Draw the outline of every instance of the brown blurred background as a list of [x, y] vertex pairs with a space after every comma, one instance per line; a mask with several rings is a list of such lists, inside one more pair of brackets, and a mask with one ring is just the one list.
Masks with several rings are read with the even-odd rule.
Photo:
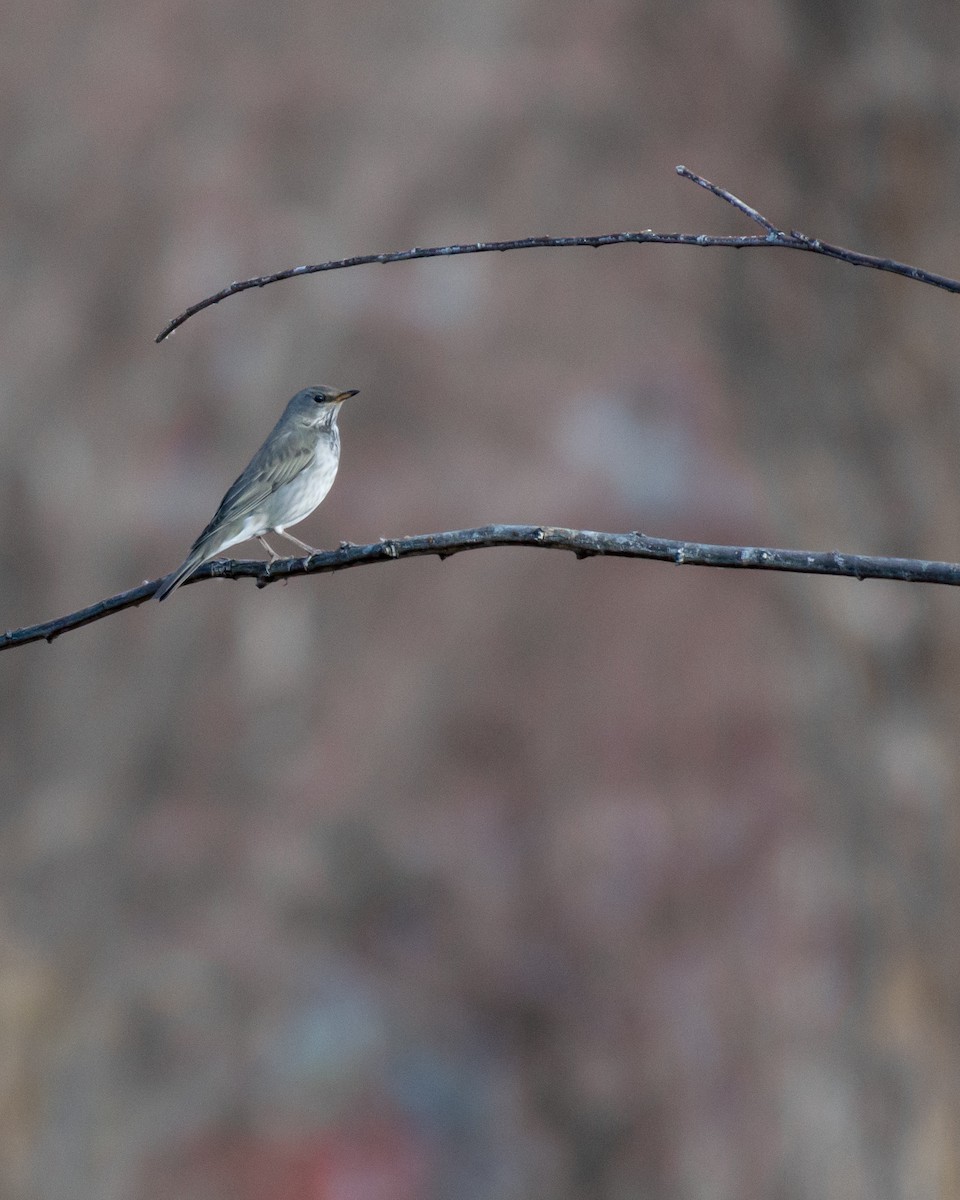
[[[501, 550], [345, 572], [259, 592], [249, 583], [207, 583], [0, 661], [0, 1196], [5, 1200], [786, 1200], [960, 1197], [960, 894], [958, 876], [960, 598], [950, 590], [688, 569]], [[512, 520], [706, 539], [960, 559], [960, 306], [949, 294], [800, 254], [647, 248], [536, 252], [370, 268], [284, 283], [204, 312], [159, 348], [152, 337], [180, 308], [236, 278], [330, 257], [457, 240], [638, 229], [753, 233], [745, 219], [672, 173], [680, 161], [729, 187], [783, 226], [960, 276], [960, 11], [948, 0], [883, 5], [533, 0], [6, 2], [0, 15], [0, 628], [54, 616], [172, 569], [294, 390], [314, 382], [362, 389], [342, 415], [343, 469], [331, 497], [298, 532], [321, 545]]]

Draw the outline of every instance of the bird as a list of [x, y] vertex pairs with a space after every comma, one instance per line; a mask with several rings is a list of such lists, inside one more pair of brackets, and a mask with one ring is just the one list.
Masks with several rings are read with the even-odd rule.
[[327, 386], [309, 386], [296, 393], [249, 464], [226, 492], [215, 514], [191, 546], [184, 563], [162, 580], [155, 594], [161, 601], [183, 583], [199, 566], [239, 542], [257, 538], [275, 563], [280, 557], [266, 541], [264, 535], [274, 532], [310, 554], [318, 552], [286, 531], [312, 513], [328, 494], [337, 473], [340, 455], [340, 437], [337, 420], [342, 402], [358, 394], [357, 389], [343, 390]]

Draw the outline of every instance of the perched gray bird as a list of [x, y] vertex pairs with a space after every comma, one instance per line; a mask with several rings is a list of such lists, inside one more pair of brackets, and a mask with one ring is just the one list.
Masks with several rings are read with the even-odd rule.
[[358, 391], [319, 386], [305, 388], [294, 395], [256, 455], [224, 496], [213, 518], [195, 541], [182, 565], [165, 579], [155, 594], [158, 600], [164, 599], [202, 564], [237, 543], [257, 537], [274, 562], [280, 557], [265, 540], [264, 533], [277, 533], [310, 554], [316, 550], [287, 532], [287, 527], [296, 524], [311, 514], [329, 492], [336, 476], [340, 454], [340, 439], [337, 421], [340, 405]]

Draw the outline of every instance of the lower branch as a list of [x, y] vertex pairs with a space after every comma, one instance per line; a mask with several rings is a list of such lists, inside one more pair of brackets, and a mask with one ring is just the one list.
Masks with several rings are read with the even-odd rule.
[[[676, 564], [778, 571], [960, 586], [960, 564], [933, 561], [796, 550], [717, 545], [650, 537], [639, 532], [615, 533], [529, 525], [490, 525], [478, 528], [385, 539], [366, 545], [342, 543], [338, 549], [299, 558], [284, 559], [272, 564], [254, 560], [217, 559], [200, 567], [182, 586], [206, 580], [253, 578], [259, 588], [298, 576], [319, 574], [414, 556], [435, 555], [442, 559], [463, 551], [496, 546], [520, 546], [570, 551], [578, 558], [605, 556], [659, 560]], [[159, 578], [49, 622], [10, 631], [0, 635], [0, 651], [40, 640], [53, 641], [62, 634], [150, 600], [164, 580]]]

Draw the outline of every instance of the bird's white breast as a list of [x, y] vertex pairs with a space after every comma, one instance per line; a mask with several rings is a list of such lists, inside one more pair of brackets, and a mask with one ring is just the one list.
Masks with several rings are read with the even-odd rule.
[[312, 463], [295, 478], [282, 486], [272, 495], [268, 504], [271, 528], [286, 528], [303, 520], [318, 506], [328, 493], [336, 477], [340, 454], [331, 452], [331, 447], [321, 445]]

